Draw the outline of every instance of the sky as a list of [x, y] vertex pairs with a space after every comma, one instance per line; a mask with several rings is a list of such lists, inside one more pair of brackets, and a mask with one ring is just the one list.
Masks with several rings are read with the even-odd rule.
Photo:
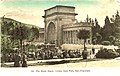
[[87, 15], [87, 13], [89, 17], [93, 19], [97, 18], [98, 21], [101, 27], [102, 26], [104, 25], [104, 20], [106, 16], [113, 17], [111, 16], [115, 14], [117, 10], [120, 11], [120, 0], [0, 0], [0, 17], [3, 17], [5, 14], [5, 17], [11, 18], [24, 23], [31, 24], [41, 27], [44, 27], [44, 19], [42, 17], [44, 14], [44, 10], [57, 5], [65, 5], [72, 6], [76, 7], [75, 12], [79, 14], [76, 17], [76, 19], [79, 21], [77, 22], [84, 21], [86, 19]]

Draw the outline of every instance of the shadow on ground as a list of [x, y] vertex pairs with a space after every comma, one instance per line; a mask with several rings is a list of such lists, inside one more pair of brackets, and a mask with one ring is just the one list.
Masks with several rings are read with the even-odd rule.
[[[44, 62], [40, 62], [29, 64], [27, 65], [30, 66], [36, 66], [41, 65], [39, 66], [46, 65], [55, 65], [69, 63], [73, 63], [86, 62], [97, 61], [108, 60], [106, 59], [88, 59], [84, 60], [82, 59], [79, 59], [75, 60], [68, 60], [54, 61]], [[14, 67], [14, 64], [7, 65], [3, 63], [1, 63], [1, 67], [9, 67], [7, 68], [11, 67]]]

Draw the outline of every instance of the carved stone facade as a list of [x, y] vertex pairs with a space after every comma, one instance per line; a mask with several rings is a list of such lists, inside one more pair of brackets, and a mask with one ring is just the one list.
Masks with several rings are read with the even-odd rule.
[[92, 27], [91, 29], [90, 23], [82, 22], [78, 23], [76, 23], [67, 25], [63, 25], [62, 28], [63, 32], [62, 30], [63, 34], [62, 33], [63, 38], [63, 42], [61, 43], [66, 44], [84, 44], [84, 40], [81, 39], [80, 41], [77, 37], [77, 35], [78, 31], [84, 29], [90, 31], [90, 39], [89, 37], [86, 41], [87, 44], [91, 44], [92, 42], [92, 32], [91, 34], [92, 30]]
[[[76, 36], [77, 31], [80, 29], [86, 29], [90, 31], [91, 33], [91, 25], [87, 23], [75, 23], [76, 20], [75, 17], [77, 14], [76, 12], [75, 14], [75, 7], [71, 6], [59, 6], [61, 5], [50, 8], [46, 10], [45, 11], [45, 15], [43, 16], [45, 25], [45, 29], [44, 36], [45, 43], [51, 43], [57, 45], [55, 46], [59, 46], [65, 43], [69, 44], [73, 44], [76, 43], [76, 44], [80, 42], [81, 43]], [[91, 40], [92, 34], [89, 40], [89, 43], [91, 43]]]

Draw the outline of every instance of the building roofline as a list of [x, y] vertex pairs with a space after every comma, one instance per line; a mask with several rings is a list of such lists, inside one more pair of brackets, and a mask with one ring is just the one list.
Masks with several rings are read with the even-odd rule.
[[76, 13], [69, 13], [59, 12], [55, 12], [48, 15], [44, 16], [42, 16], [43, 18], [51, 16], [57, 14], [55, 15], [61, 14], [65, 14], [69, 15], [67, 14], [72, 15], [79, 15]]
[[80, 27], [92, 27], [90, 23], [82, 22], [78, 23], [68, 24], [62, 25], [62, 27], [63, 29], [67, 28]]
[[58, 7], [64, 7], [75, 8], [74, 6], [69, 6], [61, 5], [57, 5], [55, 6], [54, 6], [45, 10], [43, 11], [45, 11]]

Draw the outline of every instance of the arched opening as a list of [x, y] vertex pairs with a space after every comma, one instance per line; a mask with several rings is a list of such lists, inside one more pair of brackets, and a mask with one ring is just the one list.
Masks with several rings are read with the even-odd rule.
[[47, 33], [47, 37], [48, 43], [53, 44], [55, 44], [55, 39], [56, 41], [55, 36], [55, 24], [52, 22], [50, 22], [47, 29], [48, 29]]

